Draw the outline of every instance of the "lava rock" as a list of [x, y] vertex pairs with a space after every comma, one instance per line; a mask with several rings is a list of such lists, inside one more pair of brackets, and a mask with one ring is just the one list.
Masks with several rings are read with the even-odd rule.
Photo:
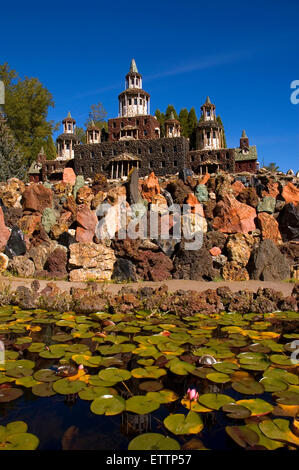
[[20, 256], [25, 254], [26, 252], [26, 245], [23, 232], [16, 226], [14, 226], [11, 232], [5, 248], [5, 254], [11, 259], [16, 256]]
[[247, 268], [250, 275], [250, 279], [266, 281], [275, 281], [287, 279], [290, 275], [290, 266], [287, 259], [279, 250], [272, 240], [266, 239], [261, 242], [261, 244], [253, 249]]
[[278, 219], [279, 227], [282, 238], [284, 242], [289, 241], [299, 241], [299, 206], [296, 207], [293, 203], [288, 203], [290, 204], [286, 204], [279, 215]]
[[129, 260], [122, 258], [118, 258], [115, 263], [113, 269], [112, 279], [119, 281], [134, 281], [134, 283], [137, 279], [136, 272], [136, 268], [134, 264]]

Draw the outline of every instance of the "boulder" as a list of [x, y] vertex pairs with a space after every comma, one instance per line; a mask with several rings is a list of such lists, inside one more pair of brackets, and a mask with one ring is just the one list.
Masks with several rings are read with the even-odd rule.
[[5, 247], [10, 236], [10, 231], [6, 225], [5, 224], [3, 211], [1, 206], [0, 208], [0, 250], [1, 250]]
[[224, 280], [229, 281], [244, 281], [249, 280], [249, 276], [248, 272], [245, 267], [240, 265], [237, 261], [230, 261], [224, 265], [222, 269], [222, 276]]
[[136, 272], [136, 268], [134, 264], [129, 260], [122, 258], [118, 258], [115, 263], [113, 269], [112, 279], [120, 282], [127, 281], [131, 281], [135, 282], [137, 279]]
[[4, 205], [8, 208], [21, 208], [21, 202], [22, 195], [25, 190], [25, 184], [20, 180], [16, 178], [11, 178], [4, 184], [0, 184], [0, 196], [2, 200]]
[[0, 273], [4, 272], [7, 269], [9, 261], [9, 257], [3, 253], [0, 252]]
[[264, 212], [267, 213], [271, 214], [274, 212], [275, 208], [276, 202], [275, 198], [268, 196], [266, 196], [258, 203], [257, 208], [257, 212], [260, 213]]
[[198, 184], [195, 189], [195, 193], [196, 199], [200, 202], [204, 202], [208, 201], [209, 197], [208, 191], [207, 187], [203, 184]]
[[151, 172], [147, 178], [145, 178], [142, 184], [142, 191], [141, 195], [143, 199], [146, 199], [149, 203], [153, 202], [153, 198], [161, 193], [160, 186], [158, 180], [159, 179], [155, 176], [154, 172]]
[[30, 236], [39, 228], [41, 221], [42, 217], [40, 213], [36, 213], [32, 214], [24, 215], [24, 216], [18, 220], [17, 225], [22, 231], [26, 235]]
[[92, 242], [95, 232], [96, 226], [98, 222], [97, 216], [96, 216], [95, 212], [90, 210], [84, 203], [78, 207], [77, 214], [77, 224], [78, 224], [76, 232], [76, 240], [79, 242], [83, 242], [85, 243]]
[[254, 187], [245, 187], [245, 189], [239, 194], [237, 198], [240, 202], [248, 205], [255, 208], [257, 207], [259, 200], [256, 190]]
[[103, 271], [103, 275], [108, 276], [110, 279], [112, 274], [114, 265], [116, 258], [114, 252], [111, 248], [106, 246], [102, 244], [79, 242], [81, 243], [76, 243], [69, 246], [70, 254], [69, 263], [71, 267], [81, 267], [87, 269], [91, 268], [95, 268]]
[[85, 182], [83, 175], [78, 175], [76, 178], [75, 184], [73, 190], [74, 201], [75, 200], [76, 200], [77, 193], [80, 188], [84, 186]]
[[257, 221], [257, 227], [261, 230], [261, 234], [262, 240], [267, 239], [273, 240], [272, 241], [276, 244], [278, 244], [282, 243], [282, 238], [279, 229], [279, 225], [276, 219], [272, 215], [265, 212], [262, 212], [258, 214]]
[[139, 190], [139, 173], [137, 168], [133, 168], [135, 169], [132, 169], [128, 177], [127, 185], [129, 202], [131, 204], [137, 204], [141, 198], [141, 196]]
[[30, 184], [25, 190], [23, 194], [23, 210], [27, 210], [29, 211], [43, 213], [45, 208], [52, 208], [53, 200], [53, 194], [52, 190], [47, 188], [43, 185], [39, 184]]
[[5, 248], [5, 254], [11, 259], [16, 256], [20, 256], [25, 254], [26, 252], [26, 245], [24, 235], [22, 231], [16, 226], [14, 226], [11, 232]]
[[63, 182], [71, 184], [73, 186], [75, 185], [76, 179], [76, 175], [73, 169], [71, 168], [65, 168], [63, 172]]
[[217, 271], [213, 267], [213, 259], [211, 255], [207, 249], [203, 247], [198, 250], [186, 250], [184, 241], [181, 241], [180, 245], [175, 256], [173, 264], [174, 264], [173, 277], [174, 279], [197, 280], [204, 280], [211, 281], [217, 275]]
[[298, 205], [299, 201], [299, 188], [294, 185], [293, 183], [289, 182], [283, 187], [282, 194], [282, 196], [286, 202], [287, 203], [293, 203], [294, 205]]
[[70, 272], [69, 276], [69, 280], [72, 282], [76, 282], [97, 281], [104, 281], [111, 280], [112, 271], [110, 270], [105, 270], [101, 268], [85, 269], [81, 268], [83, 269], [74, 269]]
[[9, 263], [9, 269], [12, 273], [16, 274], [21, 277], [27, 278], [29, 277], [33, 277], [35, 272], [35, 267], [33, 261], [30, 260], [23, 256], [15, 256]]
[[228, 195], [224, 195], [222, 200], [216, 204], [214, 213], [216, 215], [213, 226], [214, 230], [218, 230], [225, 233], [247, 233], [256, 229], [255, 225], [254, 220], [256, 216], [256, 212], [254, 208], [245, 204], [241, 203], [234, 198]]
[[175, 181], [169, 182], [166, 189], [171, 195], [173, 199], [173, 202], [177, 204], [183, 204], [190, 191], [189, 187], [187, 185], [186, 186], [182, 180], [179, 180]]
[[282, 238], [284, 242], [291, 241], [299, 241], [299, 207], [297, 207], [292, 203], [288, 203], [290, 204], [286, 204], [280, 213], [278, 218], [279, 228]]
[[236, 180], [232, 185], [233, 193], [236, 198], [245, 188], [244, 184], [239, 180]]
[[271, 180], [267, 183], [266, 188], [266, 189], [262, 191], [262, 195], [263, 197], [268, 196], [270, 196], [275, 199], [279, 194], [279, 183], [272, 180]]
[[254, 239], [252, 235], [238, 233], [236, 234], [229, 235], [228, 240], [226, 245], [226, 249], [228, 256], [229, 261], [234, 261], [242, 267], [246, 266], [249, 260], [251, 253], [252, 247], [254, 243]]
[[46, 261], [50, 254], [57, 246], [57, 242], [50, 240], [49, 241], [45, 241], [36, 245], [37, 246], [31, 246], [29, 250], [26, 254], [26, 257], [34, 262], [35, 267], [36, 271], [42, 271], [46, 262]]
[[5, 208], [4, 213], [4, 217], [5, 223], [7, 227], [11, 228], [15, 225], [18, 225], [18, 222], [22, 217], [23, 212], [21, 207], [17, 207], [19, 208]]
[[223, 234], [222, 232], [216, 231], [208, 231], [204, 236], [204, 240], [206, 248], [209, 250], [215, 246], [220, 248], [219, 249], [222, 251], [226, 243], [227, 239], [227, 235]]
[[55, 213], [53, 209], [49, 207], [45, 208], [42, 215], [42, 220], [41, 218], [42, 225], [47, 234], [48, 233], [49, 233], [51, 229], [56, 223], [56, 217]]
[[167, 257], [164, 253], [158, 252], [147, 251], [141, 250], [138, 254], [137, 274], [141, 279], [151, 281], [161, 281], [171, 279], [171, 271], [173, 267], [173, 264], [170, 258]]
[[67, 255], [66, 250], [60, 247], [57, 247], [51, 252], [46, 261], [45, 266], [45, 270], [47, 270], [52, 276], [53, 277], [57, 278], [61, 278], [65, 277], [67, 273], [66, 269], [67, 261]]
[[91, 188], [87, 186], [83, 186], [77, 190], [76, 200], [77, 204], [85, 204], [86, 206], [90, 208], [92, 199], [94, 198], [94, 194]]
[[206, 174], [198, 179], [198, 184], [201, 185], [206, 185], [209, 180], [210, 180], [211, 176], [209, 173], [206, 173]]
[[261, 244], [253, 249], [247, 268], [250, 276], [250, 279], [266, 281], [277, 281], [286, 279], [290, 277], [290, 266], [288, 260], [279, 250], [272, 240], [266, 239], [261, 242]]
[[96, 195], [99, 191], [104, 192], [107, 190], [108, 184], [107, 182], [107, 178], [104, 174], [98, 173], [94, 176], [94, 178], [92, 182], [92, 189], [95, 195]]

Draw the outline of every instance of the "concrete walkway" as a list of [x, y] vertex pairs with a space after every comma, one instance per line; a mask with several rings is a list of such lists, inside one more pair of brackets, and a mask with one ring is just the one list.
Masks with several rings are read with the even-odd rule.
[[[209, 282], [185, 280], [167, 280], [169, 281], [157, 282], [143, 281], [132, 283], [95, 282], [98, 286], [102, 286], [103, 289], [114, 294], [118, 292], [124, 286], [136, 289], [146, 286], [151, 287], [158, 287], [166, 284], [171, 292], [175, 291], [179, 289], [186, 290], [193, 290], [199, 292], [209, 289], [216, 289], [219, 287], [227, 286], [234, 292], [246, 289], [256, 292], [260, 288], [271, 288], [277, 291], [281, 291], [286, 296], [290, 295], [295, 283], [278, 281], [256, 281], [252, 280], [248, 281], [231, 281]], [[84, 282], [55, 281], [45, 280], [39, 280], [42, 289], [50, 282], [54, 282], [62, 291], [69, 291], [71, 287], [77, 287], [84, 288], [88, 286], [88, 283]], [[8, 285], [10, 284], [12, 289], [14, 290], [19, 286], [26, 286], [30, 287], [33, 279], [13, 277], [0, 276], [0, 281]]]

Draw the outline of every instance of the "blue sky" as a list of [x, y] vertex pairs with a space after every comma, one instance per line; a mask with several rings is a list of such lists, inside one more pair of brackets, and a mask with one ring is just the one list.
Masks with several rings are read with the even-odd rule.
[[225, 127], [228, 146], [237, 146], [244, 127], [251, 143], [257, 145], [260, 163], [276, 162], [282, 170], [299, 169], [299, 104], [292, 105], [290, 83], [299, 79], [299, 0], [244, 1], [154, 0], [147, 2], [139, 0], [105, 2], [101, 1], [84, 3], [76, 0], [68, 3], [54, 0], [41, 2], [27, 0], [1, 4], [0, 64], [6, 62], [22, 76], [38, 77], [54, 96], [55, 106], [49, 113], [49, 118], [59, 122], [70, 110], [78, 126], [83, 126], [92, 103], [102, 102], [110, 118], [118, 115], [118, 95], [124, 88], [124, 78], [129, 68], [131, 57], [135, 58], [139, 71], [143, 76], [143, 88], [151, 94], [151, 114], [158, 108], [164, 112], [168, 104], [173, 104], [178, 112], [181, 108], [194, 106], [199, 118], [200, 107], [208, 94], [216, 107]]

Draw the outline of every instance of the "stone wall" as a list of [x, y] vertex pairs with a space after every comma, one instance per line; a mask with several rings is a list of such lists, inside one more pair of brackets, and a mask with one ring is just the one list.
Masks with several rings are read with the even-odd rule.
[[85, 178], [92, 177], [97, 173], [102, 173], [109, 177], [111, 172], [111, 162], [114, 158], [123, 153], [129, 153], [141, 160], [139, 175], [144, 176], [148, 175], [153, 170], [157, 176], [164, 176], [168, 174], [174, 174], [183, 169], [186, 165], [186, 161], [189, 148], [189, 141], [184, 137], [177, 138], [148, 139], [108, 142], [103, 142], [99, 144], [87, 145], [76, 145], [75, 148], [74, 168], [77, 175], [83, 174]]
[[235, 162], [235, 172], [242, 172], [244, 171], [254, 173], [257, 171], [257, 162], [254, 160], [250, 161], [239, 161]]
[[139, 116], [140, 115], [132, 117], [121, 117], [108, 120], [108, 127], [109, 141], [115, 141], [120, 139], [121, 135], [121, 131], [128, 126], [131, 126], [138, 129], [138, 139], [152, 139], [159, 138], [159, 133], [157, 133], [156, 128], [160, 129], [160, 125], [158, 121], [154, 116], [149, 115], [145, 115]]
[[188, 152], [187, 162], [186, 160], [187, 165], [186, 166], [190, 167], [195, 173], [200, 174], [200, 166], [206, 166], [210, 164], [215, 165], [219, 165], [219, 169], [230, 172], [235, 172], [235, 150], [226, 148], [225, 149], [213, 150], [196, 150]]

